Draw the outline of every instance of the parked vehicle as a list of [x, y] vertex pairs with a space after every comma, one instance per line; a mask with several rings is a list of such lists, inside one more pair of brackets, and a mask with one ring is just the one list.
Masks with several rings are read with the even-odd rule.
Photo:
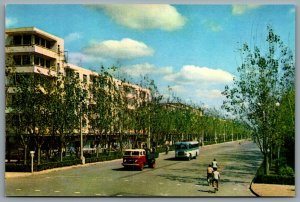
[[193, 158], [195, 158], [196, 159], [199, 154], [199, 142], [197, 141], [184, 141], [180, 142], [176, 142], [175, 145], [175, 158], [184, 158], [190, 160]]
[[123, 161], [122, 166], [123, 164], [124, 168], [138, 168], [139, 170], [143, 170], [145, 165], [151, 168], [154, 168], [156, 163], [155, 158], [159, 157], [158, 156], [158, 153], [151, 152], [150, 150], [140, 149], [126, 149], [123, 156]]

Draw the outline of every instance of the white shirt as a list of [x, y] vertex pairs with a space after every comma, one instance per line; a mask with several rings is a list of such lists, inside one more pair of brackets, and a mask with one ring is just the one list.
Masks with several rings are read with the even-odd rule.
[[215, 168], [217, 168], [217, 161], [213, 161], [212, 163], [212, 167]]
[[213, 173], [214, 179], [219, 180], [220, 178], [220, 173], [218, 171], [214, 171]]

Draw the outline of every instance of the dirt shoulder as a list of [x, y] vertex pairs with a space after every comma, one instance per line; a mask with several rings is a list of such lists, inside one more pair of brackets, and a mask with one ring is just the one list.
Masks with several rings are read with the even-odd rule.
[[295, 186], [293, 185], [287, 185], [269, 184], [262, 184], [252, 183], [251, 186], [251, 190], [256, 194], [259, 196], [264, 197], [295, 197]]

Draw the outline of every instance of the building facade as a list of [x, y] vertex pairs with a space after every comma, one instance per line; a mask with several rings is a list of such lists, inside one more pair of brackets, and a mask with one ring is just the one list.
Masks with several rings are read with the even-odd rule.
[[[17, 28], [7, 29], [5, 32], [5, 61], [6, 67], [6, 116], [7, 116], [13, 113], [13, 107], [15, 91], [14, 90], [20, 79], [24, 78], [24, 75], [35, 75], [57, 82], [60, 76], [64, 77], [64, 80], [69, 77], [76, 78], [80, 81], [81, 90], [85, 91], [84, 103], [88, 107], [93, 107], [97, 101], [97, 95], [91, 90], [97, 79], [103, 76], [99, 73], [73, 64], [68, 63], [67, 56], [64, 45], [64, 40], [56, 36], [34, 27], [28, 27], [26, 28]], [[136, 85], [113, 78], [110, 78], [110, 83], [113, 84], [114, 88], [106, 88], [105, 91], [113, 91], [121, 95], [123, 102], [125, 102], [129, 111], [134, 111], [141, 105], [151, 100], [151, 94], [150, 90]], [[91, 125], [88, 116], [82, 116], [82, 122], [79, 130], [74, 130], [74, 138], [78, 143], [78, 135], [82, 132], [86, 137], [93, 137], [85, 140], [85, 148], [89, 148], [93, 147], [92, 143], [96, 134]], [[9, 127], [7, 127], [7, 145], [11, 142], [16, 141], [14, 135], [10, 136], [10, 134], [14, 132], [9, 131]], [[132, 130], [128, 129], [128, 133], [134, 133]], [[113, 109], [111, 113], [118, 113]], [[38, 127], [33, 130], [40, 130]], [[44, 91], [41, 87], [39, 90]]]

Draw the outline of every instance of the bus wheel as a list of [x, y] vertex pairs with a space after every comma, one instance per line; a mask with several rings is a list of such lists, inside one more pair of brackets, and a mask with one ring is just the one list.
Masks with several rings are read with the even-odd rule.
[[142, 164], [140, 167], [140, 171], [142, 171], [144, 169], [144, 165]]

